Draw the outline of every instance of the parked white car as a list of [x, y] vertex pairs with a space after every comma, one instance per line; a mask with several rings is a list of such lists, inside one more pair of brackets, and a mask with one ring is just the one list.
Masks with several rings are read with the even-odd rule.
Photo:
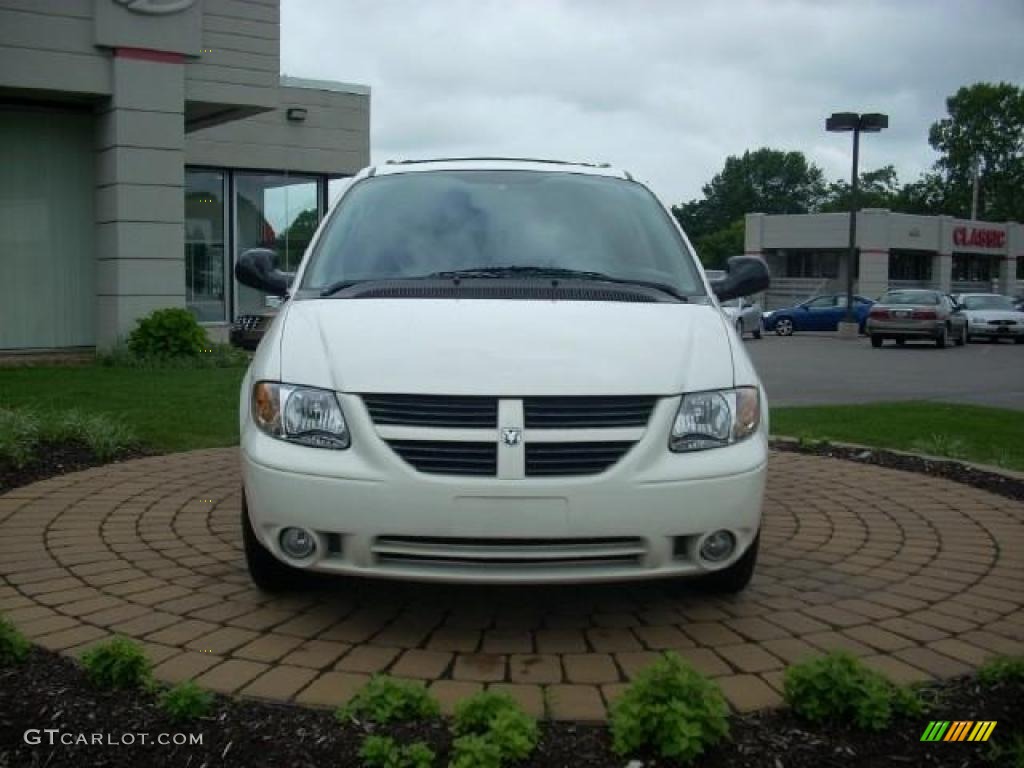
[[971, 293], [959, 295], [956, 299], [967, 319], [967, 328], [968, 340], [983, 338], [997, 341], [1002, 338], [1012, 339], [1019, 344], [1024, 344], [1024, 312], [1015, 307], [1013, 299], [999, 294]]
[[746, 333], [751, 333], [755, 339], [760, 339], [762, 335], [762, 325], [763, 307], [757, 302], [751, 302], [747, 297], [740, 297], [721, 303], [723, 312], [730, 318], [737, 332], [741, 337]]
[[768, 413], [764, 391], [753, 366], [715, 303], [764, 290], [769, 275], [762, 260], [735, 257], [725, 278], [711, 285], [673, 217], [645, 185], [612, 168], [548, 162], [487, 159], [399, 163], [363, 170], [330, 209], [290, 286], [267, 250], [249, 251], [236, 264], [240, 282], [273, 293], [290, 293], [260, 344], [242, 385], [240, 403], [241, 454], [244, 488], [242, 523], [248, 568], [256, 584], [268, 590], [288, 586], [300, 570], [430, 581], [505, 583], [579, 582], [702, 576], [717, 589], [736, 591], [748, 584], [756, 562], [767, 461]]

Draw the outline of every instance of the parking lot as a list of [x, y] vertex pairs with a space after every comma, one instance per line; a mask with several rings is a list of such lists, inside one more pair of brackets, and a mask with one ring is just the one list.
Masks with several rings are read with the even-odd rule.
[[1024, 410], [1024, 347], [1010, 343], [973, 343], [963, 347], [936, 348], [930, 343], [908, 343], [902, 348], [888, 343], [882, 349], [872, 349], [867, 339], [841, 340], [834, 334], [806, 333], [783, 338], [768, 333], [760, 340], [747, 340], [746, 345], [763, 381], [772, 405], [810, 405], [929, 399]]

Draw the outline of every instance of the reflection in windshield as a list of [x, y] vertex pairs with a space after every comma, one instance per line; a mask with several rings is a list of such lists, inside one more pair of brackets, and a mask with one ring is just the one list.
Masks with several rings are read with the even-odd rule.
[[939, 304], [938, 294], [933, 292], [913, 291], [898, 291], [885, 294], [880, 301], [881, 304], [892, 305], [922, 305], [933, 306]]
[[562, 172], [508, 171], [428, 171], [379, 176], [358, 182], [343, 199], [329, 223], [306, 272], [302, 288], [316, 290], [341, 281], [414, 278], [435, 273], [484, 268], [525, 267], [567, 269], [603, 273], [618, 279], [667, 284], [681, 294], [701, 295], [705, 293], [693, 261], [669, 216], [644, 186], [623, 179]]
[[1014, 310], [1013, 302], [1007, 297], [996, 295], [987, 295], [985, 296], [969, 296], [964, 298], [963, 303], [966, 309], [971, 310]]

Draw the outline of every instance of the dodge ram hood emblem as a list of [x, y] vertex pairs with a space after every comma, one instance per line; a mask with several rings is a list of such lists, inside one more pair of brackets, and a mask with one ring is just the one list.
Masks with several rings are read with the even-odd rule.
[[507, 446], [516, 446], [521, 442], [522, 436], [521, 430], [517, 428], [503, 428], [501, 431], [501, 439], [503, 444]]

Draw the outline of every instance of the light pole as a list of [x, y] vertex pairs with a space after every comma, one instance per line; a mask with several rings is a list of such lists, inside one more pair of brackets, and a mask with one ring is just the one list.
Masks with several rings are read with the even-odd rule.
[[888, 127], [888, 116], [880, 113], [870, 113], [860, 114], [852, 112], [837, 112], [826, 119], [826, 130], [832, 132], [853, 132], [852, 172], [851, 179], [849, 233], [846, 278], [846, 289], [847, 303], [844, 323], [856, 323], [853, 299], [853, 275], [856, 256], [856, 223], [858, 204], [857, 200], [859, 180], [859, 141], [861, 132], [879, 132]]

